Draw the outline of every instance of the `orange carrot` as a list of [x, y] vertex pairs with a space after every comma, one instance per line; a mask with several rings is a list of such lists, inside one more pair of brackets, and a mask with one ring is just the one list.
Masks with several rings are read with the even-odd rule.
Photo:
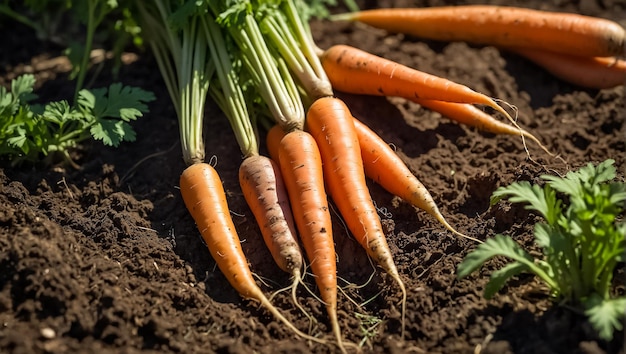
[[[325, 304], [330, 320], [331, 326], [341, 350], [345, 351], [337, 316], [337, 286], [336, 259], [332, 229], [332, 224], [324, 184], [321, 158], [317, 144], [310, 134], [301, 130], [294, 130], [283, 135], [278, 146], [279, 163], [288, 193], [297, 228], [320, 292], [321, 299]], [[274, 137], [281, 137], [277, 133]], [[280, 129], [277, 125], [274, 129]]]
[[441, 101], [417, 99], [411, 99], [422, 106], [438, 113], [459, 123], [478, 128], [480, 130], [496, 134], [513, 135], [521, 135], [522, 137], [533, 141], [549, 155], [553, 155], [535, 136], [518, 126], [512, 126], [498, 120], [474, 106], [470, 104], [454, 103]]
[[279, 165], [280, 165], [279, 154], [278, 152], [281, 139], [284, 137], [285, 133], [278, 125], [275, 125], [271, 128], [270, 128], [266, 136], [266, 145], [268, 154], [273, 161]]
[[299, 307], [296, 295], [296, 287], [301, 280], [303, 264], [302, 257], [296, 236], [295, 226], [289, 203], [286, 189], [278, 167], [271, 159], [258, 155], [245, 158], [239, 168], [239, 182], [245, 198], [260, 228], [265, 242], [279, 268], [292, 275], [293, 281], [291, 286], [293, 302]]
[[397, 96], [409, 99], [418, 98], [462, 103], [483, 104], [493, 108], [511, 120], [510, 115], [491, 98], [475, 91], [466, 86], [420, 71], [347, 45], [336, 45], [324, 51], [321, 57], [322, 63], [334, 89], [348, 93], [384, 96]]
[[[538, 142], [538, 139], [524, 131], [510, 115], [492, 99], [463, 85], [419, 71], [395, 62], [385, 59], [346, 45], [336, 45], [326, 50], [322, 55], [322, 63], [332, 84], [333, 88], [349, 93], [374, 95], [397, 96], [420, 102], [441, 101], [453, 103], [478, 104], [484, 104], [503, 114], [517, 130], [523, 140], [528, 135], [531, 140]], [[539, 144], [549, 155], [553, 155], [543, 145]], [[489, 119], [494, 122], [494, 118]]]
[[366, 183], [358, 139], [352, 122], [353, 118], [348, 108], [342, 100], [332, 97], [324, 97], [316, 100], [309, 108], [305, 122], [305, 126], [317, 142], [322, 158], [324, 177], [329, 193], [354, 237], [368, 253], [398, 284], [402, 292], [402, 336], [404, 336], [404, 319], [406, 304], [406, 290], [394, 263], [377, 211], [371, 199]]
[[339, 15], [337, 19], [359, 21], [375, 27], [390, 31], [408, 34], [423, 38], [445, 41], [464, 41], [479, 44], [502, 46], [520, 46], [582, 56], [624, 56], [626, 32], [618, 23], [605, 19], [571, 13], [542, 11], [524, 8], [486, 5], [467, 5], [421, 8], [376, 9]]
[[434, 200], [431, 195], [425, 187], [413, 174], [397, 154], [391, 148], [386, 142], [364, 124], [353, 117], [353, 121], [361, 150], [361, 155], [366, 176], [372, 179], [390, 193], [399, 197], [412, 205], [425, 211], [431, 215], [447, 229], [456, 235], [479, 242], [481, 241], [461, 233], [454, 229], [446, 220], [439, 210]]
[[506, 47], [504, 48], [518, 54], [528, 59], [544, 69], [556, 77], [566, 82], [583, 87], [593, 89], [601, 89], [610, 88], [626, 84], [626, 60], [613, 57], [584, 57], [573, 55], [569, 55], [529, 48], [517, 47]]
[[320, 343], [327, 343], [323, 340], [307, 335], [299, 330], [272, 305], [255, 282], [241, 247], [240, 241], [230, 215], [223, 187], [218, 174], [208, 163], [195, 163], [186, 168], [180, 176], [180, 189], [185, 204], [193, 218], [210, 252], [218, 266], [229, 282], [243, 297], [258, 301], [273, 315], [299, 336]]

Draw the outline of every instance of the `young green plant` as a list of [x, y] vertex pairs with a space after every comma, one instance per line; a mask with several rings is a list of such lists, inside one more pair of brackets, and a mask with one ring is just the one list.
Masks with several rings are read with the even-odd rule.
[[70, 155], [71, 150], [77, 148], [80, 143], [90, 139], [101, 140], [105, 145], [117, 147], [122, 141], [135, 141], [136, 135], [130, 123], [149, 111], [146, 103], [155, 99], [153, 93], [137, 88], [115, 83], [106, 88], [79, 91], [76, 105], [71, 105], [65, 100], [48, 102], [44, 105], [30, 105], [36, 96], [33, 92], [35, 77], [29, 73], [12, 80], [11, 91], [7, 91], [4, 87], [0, 87], [0, 155], [9, 156], [13, 165], [23, 162], [35, 163], [42, 160], [48, 165], [57, 162], [59, 155], [64, 162], [79, 168]]
[[[85, 83], [92, 51], [97, 38], [101, 39], [105, 36], [114, 43], [115, 59], [120, 60], [120, 45], [128, 44], [128, 31], [133, 27], [128, 2], [116, 0], [103, 1], [95, 0], [40, 0], [36, 1], [25, 1], [21, 4], [6, 1], [0, 4], [0, 15], [4, 15], [32, 28], [38, 37], [57, 44], [67, 46], [66, 53], [72, 65], [70, 79], [76, 79], [74, 90], [73, 105], [78, 100], [80, 91], [85, 88], [89, 88], [90, 84]], [[73, 26], [82, 32], [66, 31]], [[114, 71], [119, 70], [119, 61], [114, 68]], [[83, 42], [75, 41], [76, 36], [80, 38]], [[59, 28], [64, 28], [65, 32], [59, 31]], [[84, 24], [84, 32], [81, 31]], [[115, 23], [118, 27], [110, 24]], [[84, 34], [84, 38], [80, 37]]]
[[623, 219], [623, 209], [626, 198], [626, 183], [613, 180], [616, 176], [614, 161], [609, 159], [596, 166], [589, 164], [562, 177], [547, 175], [540, 177], [546, 182], [543, 188], [525, 181], [498, 188], [492, 195], [491, 205], [505, 198], [514, 203], [525, 203], [525, 208], [539, 213], [545, 221], [534, 225], [535, 242], [543, 252], [542, 259], [535, 259], [511, 238], [499, 234], [480, 245], [466, 257], [458, 267], [458, 278], [466, 277], [491, 258], [498, 256], [509, 258], [514, 261], [493, 273], [484, 291], [485, 298], [490, 298], [501, 288], [508, 279], [523, 272], [535, 273], [546, 284], [555, 298], [583, 309], [593, 327], [597, 330], [601, 338], [608, 340], [612, 338], [614, 331], [621, 329], [626, 306], [626, 297], [612, 297], [611, 287], [614, 271], [617, 264], [624, 261], [626, 249], [626, 224]]
[[[82, 47], [82, 53], [78, 54], [79, 59], [73, 61], [78, 65], [74, 65], [72, 75], [76, 77], [75, 98], [73, 99], [78, 100], [78, 95], [84, 84], [87, 72], [95, 35], [98, 27], [109, 13], [118, 6], [117, 1], [84, 0], [74, 4], [76, 8], [75, 11], [80, 19], [86, 26], [85, 36], [86, 36], [84, 44]], [[77, 56], [74, 53], [70, 53], [70, 58]]]

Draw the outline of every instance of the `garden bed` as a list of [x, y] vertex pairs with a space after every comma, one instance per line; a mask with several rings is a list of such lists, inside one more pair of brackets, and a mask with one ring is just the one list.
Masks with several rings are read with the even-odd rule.
[[[150, 104], [150, 113], [136, 122], [137, 140], [114, 149], [95, 143], [76, 153], [81, 169], [61, 168], [12, 167], [4, 160], [0, 169], [0, 353], [137, 353], [141, 352], [228, 353], [327, 353], [335, 348], [310, 344], [295, 337], [257, 304], [242, 300], [216, 267], [180, 197], [177, 185], [183, 167], [175, 115], [155, 62], [144, 52], [121, 68], [121, 82], [154, 91], [158, 100]], [[318, 21], [311, 23], [318, 46], [325, 48], [336, 43], [346, 43], [433, 74], [442, 76], [513, 104], [519, 111], [519, 122], [563, 159], [552, 158], [530, 141], [526, 152], [519, 137], [487, 134], [454, 123], [403, 99], [338, 94], [359, 118], [390, 143], [432, 194], [449, 222], [460, 231], [481, 240], [503, 232], [536, 253], [531, 231], [538, 218], [521, 206], [501, 203], [489, 208], [489, 197], [497, 187], [521, 180], [538, 182], [540, 174], [561, 174], [591, 162], [615, 158], [620, 180], [624, 178], [625, 129], [624, 86], [603, 90], [587, 90], [561, 82], [528, 61], [495, 48], [425, 41], [353, 24]], [[416, 210], [370, 182], [370, 192], [380, 212], [398, 268], [408, 290], [406, 336], [400, 339], [400, 294], [393, 281], [374, 266], [335, 214], [334, 223], [338, 268], [344, 293], [339, 298], [339, 316], [345, 339], [362, 344], [365, 353], [618, 353], [624, 341], [620, 334], [610, 343], [599, 341], [584, 317], [570, 309], [553, 306], [546, 289], [532, 276], [519, 276], [488, 302], [481, 295], [490, 273], [504, 264], [502, 259], [492, 260], [479, 272], [457, 281], [455, 268], [476, 243], [455, 237], [424, 212]], [[239, 188], [237, 174], [241, 155], [227, 121], [212, 102], [206, 112], [206, 148], [223, 180], [233, 218], [251, 267], [268, 293], [289, 285], [289, 278], [273, 262]], [[65, 65], [42, 65], [61, 54], [62, 48], [40, 41], [25, 28], [3, 24], [4, 40], [0, 47], [2, 85], [23, 72], [35, 72], [41, 100], [67, 99], [74, 92]], [[510, 5], [575, 12], [623, 21], [626, 7], [623, 1], [532, 1], [506, 1]], [[318, 322], [312, 326], [312, 334], [330, 332], [323, 305], [302, 288], [298, 299]], [[293, 306], [287, 293], [279, 293], [273, 300], [300, 329], [307, 331], [311, 323]], [[433, 6], [474, 1], [380, 1], [359, 2], [364, 7]], [[95, 87], [108, 86], [110, 62], [106, 63]], [[624, 293], [622, 264], [617, 281], [618, 291]], [[305, 279], [313, 290], [313, 277]]]

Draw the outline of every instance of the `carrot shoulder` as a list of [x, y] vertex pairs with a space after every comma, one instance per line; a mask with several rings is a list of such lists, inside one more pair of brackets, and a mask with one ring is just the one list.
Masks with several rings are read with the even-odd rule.
[[352, 121], [352, 116], [347, 106], [339, 99], [331, 97], [324, 97], [315, 101], [308, 110], [305, 127], [313, 136], [319, 147], [322, 158], [324, 177], [329, 193], [348, 227], [353, 235], [366, 251], [398, 284], [403, 293], [402, 312], [402, 336], [404, 329], [404, 319], [406, 296], [406, 290], [395, 265], [376, 209], [373, 203], [366, 184], [358, 139]]
[[280, 142], [285, 135], [285, 133], [280, 126], [276, 124], [271, 128], [269, 130], [266, 135], [266, 145], [269, 157], [273, 160], [272, 161], [280, 166], [279, 151]]
[[345, 45], [335, 45], [325, 51], [321, 56], [322, 64], [334, 89], [347, 93], [384, 96], [396, 96], [411, 99], [415, 98], [446, 101], [460, 103], [482, 104], [493, 108], [510, 119], [510, 115], [491, 98], [475, 91], [468, 87], [440, 77], [426, 73], [353, 47]]
[[464, 41], [479, 44], [502, 46], [518, 46], [541, 49], [582, 56], [623, 56], [626, 35], [624, 28], [614, 21], [600, 18], [571, 13], [545, 11], [515, 7], [483, 5], [465, 5], [422, 8], [373, 9], [342, 15], [337, 18], [362, 22], [381, 29], [413, 35], [422, 38], [445, 41]]

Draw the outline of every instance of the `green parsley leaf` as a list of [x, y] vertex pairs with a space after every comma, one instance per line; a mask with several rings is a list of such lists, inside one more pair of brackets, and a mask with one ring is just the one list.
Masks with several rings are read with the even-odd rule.
[[145, 103], [155, 100], [154, 94], [139, 88], [124, 86], [119, 83], [113, 83], [108, 89], [96, 89], [91, 91], [81, 90], [79, 94], [79, 102], [86, 102], [85, 107], [92, 108], [94, 116], [97, 118], [111, 117], [109, 118], [120, 118], [125, 121], [135, 120], [149, 110]]
[[587, 301], [588, 307], [585, 311], [585, 313], [588, 317], [589, 321], [598, 332], [601, 339], [608, 340], [612, 340], [614, 330], [623, 330], [623, 324], [619, 321], [619, 317], [623, 317], [626, 312], [626, 298], [619, 298], [607, 300], [604, 300], [599, 296], [595, 294]]
[[[61, 158], [69, 159], [68, 149], [75, 148], [80, 142], [90, 138], [101, 140], [104, 144], [116, 147], [123, 141], [135, 141], [137, 135], [128, 122], [135, 120], [148, 111], [147, 103], [155, 99], [154, 94], [139, 88], [124, 86], [118, 83], [110, 85], [108, 89], [81, 90], [77, 100], [77, 106], [73, 107], [66, 101], [47, 102], [44, 106], [30, 106], [27, 102], [33, 98], [34, 77], [30, 75], [23, 75], [12, 81], [12, 92], [0, 88], [0, 155], [10, 157], [13, 164], [24, 162], [36, 162], [52, 153], [59, 154]], [[67, 161], [72, 165], [74, 161]]]
[[540, 176], [546, 183], [543, 188], [525, 181], [514, 183], [508, 186], [499, 188], [492, 194], [491, 205], [507, 197], [510, 202], [526, 204], [525, 208], [539, 212], [547, 223], [537, 223], [534, 228], [535, 243], [543, 249], [542, 259], [534, 260], [509, 237], [498, 235], [482, 244], [468, 254], [458, 267], [458, 277], [465, 277], [491, 258], [504, 255], [514, 261], [510, 264], [493, 273], [485, 291], [485, 297], [489, 298], [499, 290], [507, 279], [524, 271], [536, 274], [550, 287], [554, 296], [575, 306], [583, 306], [592, 325], [603, 339], [611, 339], [614, 331], [621, 329], [626, 309], [626, 297], [612, 298], [610, 289], [615, 266], [626, 258], [626, 223], [622, 220], [624, 204], [626, 200], [626, 183], [612, 181], [616, 176], [614, 160], [609, 159], [596, 166], [590, 163], [576, 171], [569, 172], [564, 177], [547, 175]]

